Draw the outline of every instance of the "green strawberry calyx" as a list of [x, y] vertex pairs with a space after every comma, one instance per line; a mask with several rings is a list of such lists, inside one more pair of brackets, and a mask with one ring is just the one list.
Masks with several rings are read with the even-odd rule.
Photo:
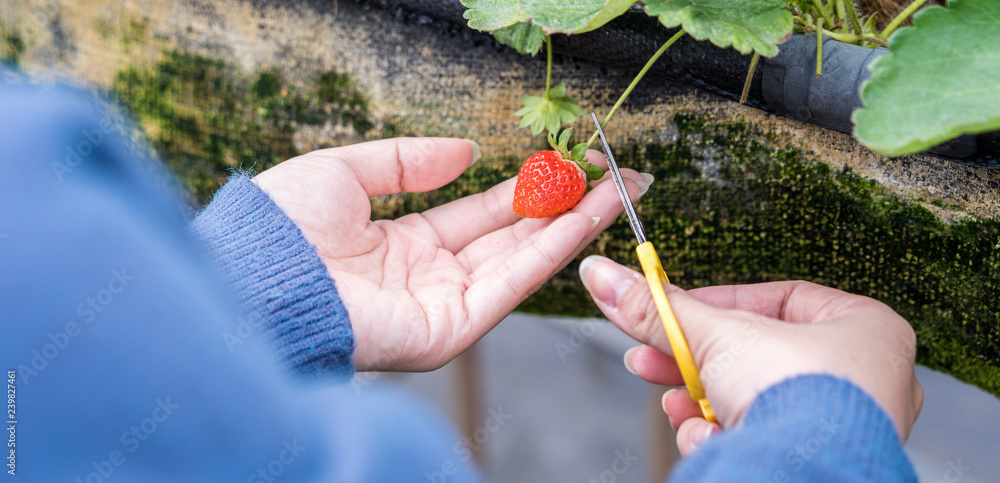
[[[587, 143], [578, 143], [569, 150], [569, 144], [572, 128], [568, 128], [559, 133], [557, 138], [557, 134], [551, 131], [548, 135], [548, 141], [551, 147], [562, 155], [563, 158], [574, 162], [586, 173], [589, 180], [598, 180], [604, 176], [605, 170], [599, 166], [584, 161], [587, 149]], [[588, 180], [588, 187], [590, 186]]]

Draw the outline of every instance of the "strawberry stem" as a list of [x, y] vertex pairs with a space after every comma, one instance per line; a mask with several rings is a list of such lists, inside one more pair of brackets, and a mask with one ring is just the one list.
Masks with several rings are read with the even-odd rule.
[[[639, 82], [660, 56], [675, 42], [686, 33], [684, 29], [681, 29], [662, 46], [657, 51], [647, 62], [631, 83], [619, 98], [607, 115], [601, 124], [602, 129], [606, 127], [617, 111], [627, 98]], [[588, 148], [594, 143], [598, 136], [596, 129], [594, 133], [587, 143]]]
[[817, 39], [816, 60], [816, 71], [815, 76], [817, 79], [822, 77], [823, 42], [822, 36], [824, 31], [823, 27], [825, 19], [817, 17], [815, 26]]
[[548, 100], [551, 86], [552, 70], [553, 63], [552, 52], [551, 36], [546, 35], [545, 39], [546, 43], [547, 53], [547, 71], [545, 93], [545, 99]]
[[902, 23], [921, 7], [928, 0], [915, 0], [898, 14], [882, 32], [877, 36], [883, 40], [888, 40], [888, 38]]
[[884, 40], [874, 37], [860, 35], [856, 35], [848, 33], [832, 32], [823, 28], [823, 35], [828, 36], [842, 42], [860, 45], [862, 41], [866, 41], [874, 43], [884, 47], [888, 47], [888, 44]]
[[863, 36], [864, 34], [863, 29], [860, 23], [854, 4], [853, 0], [843, 2], [849, 16], [850, 21], [853, 30], [856, 35]]
[[835, 23], [831, 17], [826, 7], [818, 0], [811, 0], [815, 8], [821, 15], [826, 23], [832, 27]]
[[759, 61], [760, 53], [754, 52], [751, 62], [744, 84], [740, 100], [739, 99], [740, 104], [746, 104], [748, 96], [749, 91], [751, 86], [755, 70]]

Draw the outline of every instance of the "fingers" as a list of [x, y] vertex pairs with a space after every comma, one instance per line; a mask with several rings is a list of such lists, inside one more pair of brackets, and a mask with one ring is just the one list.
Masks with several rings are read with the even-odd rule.
[[[671, 305], [698, 360], [705, 354], [702, 346], [718, 340], [723, 330], [718, 324], [731, 324], [738, 321], [754, 323], [781, 320], [798, 323], [808, 323], [831, 318], [835, 315], [849, 311], [869, 311], [880, 304], [874, 300], [807, 282], [777, 282], [753, 285], [708, 287], [686, 292], [674, 286], [666, 286]], [[598, 306], [609, 319], [629, 335], [668, 354], [672, 353], [647, 284], [643, 275], [604, 257], [592, 256], [584, 260], [580, 268], [581, 278]]]
[[629, 371], [650, 383], [671, 386], [679, 386], [684, 384], [680, 371], [674, 358], [647, 345], [641, 345], [630, 349], [625, 353], [624, 364]]
[[473, 284], [466, 290], [465, 298], [469, 313], [468, 319], [476, 327], [470, 328], [473, 336], [477, 338], [489, 330], [529, 295], [535, 291], [554, 273], [568, 262], [574, 254], [581, 241], [595, 231], [598, 222], [591, 217], [580, 213], [569, 213], [555, 220], [511, 252], [502, 253], [503, 261], [492, 265], [489, 270], [477, 270], [472, 274]]
[[[662, 324], [645, 278], [637, 272], [603, 257], [593, 256], [585, 259], [580, 268], [582, 280], [598, 306], [609, 320], [631, 337], [666, 354], [673, 354], [672, 348]], [[746, 334], [746, 323], [757, 323], [754, 318], [774, 320], [750, 313], [721, 309], [705, 303], [673, 285], [665, 285], [671, 308], [679, 323], [696, 364], [701, 368], [715, 355], [730, 349], [733, 344]], [[708, 383], [703, 376], [703, 385]]]
[[907, 440], [913, 425], [917, 420], [922, 410], [925, 396], [922, 386], [914, 374], [913, 381], [914, 386], [912, 393], [913, 393], [912, 402], [913, 406], [912, 415], [912, 419], [906, 431], [903, 432], [903, 443]]
[[316, 161], [340, 161], [349, 167], [369, 197], [402, 192], [421, 192], [438, 188], [454, 180], [479, 157], [479, 145], [470, 140], [450, 138], [394, 138], [311, 152], [303, 157]]
[[699, 417], [692, 417], [682, 422], [677, 430], [677, 445], [680, 452], [683, 457], [687, 457], [705, 443], [709, 438], [722, 432], [722, 428], [717, 424], [709, 422]]
[[869, 299], [824, 286], [804, 281], [782, 281], [778, 282], [744, 285], [706, 287], [689, 291], [690, 295], [704, 302], [719, 308], [748, 311], [768, 317], [794, 323], [809, 323], [832, 317], [837, 311]]
[[[504, 262], [507, 256], [515, 251], [537, 232], [553, 223], [551, 219], [521, 219], [515, 223], [488, 234], [482, 235], [470, 243], [457, 254], [458, 259], [470, 273], [489, 273], [495, 266]], [[613, 223], [623, 210], [617, 191], [613, 183], [602, 183], [597, 186], [582, 199], [568, 214], [582, 214], [600, 219], [597, 229], [592, 232], [593, 237]], [[622, 170], [623, 179], [632, 200], [637, 200], [648, 188], [652, 180], [632, 170]], [[579, 249], [593, 241], [591, 237], [579, 240]], [[451, 229], [464, 229], [464, 225], [460, 225]], [[513, 210], [508, 203], [505, 209]], [[465, 214], [466, 219], [470, 218], [470, 214]]]
[[516, 178], [511, 178], [497, 185], [484, 192], [465, 197], [431, 209], [423, 213], [423, 217], [436, 232], [443, 248], [454, 253], [459, 252], [471, 242], [484, 235], [511, 225], [522, 219], [513, 211], [512, 207]]
[[702, 413], [697, 403], [691, 398], [690, 393], [686, 388], [677, 388], [665, 392], [662, 399], [662, 405], [663, 409], [668, 416], [672, 427], [676, 432], [683, 422], [691, 418], [702, 418]]
[[601, 256], [590, 256], [583, 260], [580, 266], [581, 279], [597, 305], [607, 318], [635, 340], [654, 347], [663, 353], [672, 354], [670, 346], [644, 276], [638, 272]]

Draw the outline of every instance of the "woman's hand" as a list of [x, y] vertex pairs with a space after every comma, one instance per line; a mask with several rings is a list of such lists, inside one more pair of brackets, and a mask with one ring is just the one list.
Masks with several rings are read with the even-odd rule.
[[[424, 192], [444, 186], [465, 171], [478, 157], [479, 146], [467, 140], [436, 138], [400, 138], [316, 151], [285, 162], [258, 175], [253, 181], [293, 220], [324, 261], [349, 312], [356, 340], [355, 363], [358, 370], [423, 371], [440, 367], [475, 343], [614, 221], [623, 209], [613, 183], [598, 183], [571, 212], [549, 219], [521, 219], [511, 210], [515, 179], [508, 180], [484, 192], [395, 220], [371, 221], [370, 197], [402, 192]], [[635, 199], [647, 189], [653, 177], [622, 170], [631, 196]], [[606, 158], [591, 150], [588, 161], [606, 167]]]
[[[809, 374], [827, 374], [848, 379], [874, 398], [891, 418], [902, 441], [906, 440], [923, 404], [923, 392], [914, 373], [915, 333], [905, 320], [880, 301], [805, 282], [779, 282], [753, 285], [709, 287], [688, 291], [666, 284], [668, 297], [698, 365], [703, 385], [721, 426], [707, 422], [685, 388], [666, 392], [662, 403], [677, 434], [678, 448], [686, 456], [711, 434], [738, 423], [760, 392], [791, 377]], [[625, 363], [629, 370], [651, 383], [679, 386], [683, 383], [646, 282], [642, 275], [603, 257], [588, 257], [580, 266], [581, 277], [602, 312], [623, 331], [644, 344], [627, 352]]]

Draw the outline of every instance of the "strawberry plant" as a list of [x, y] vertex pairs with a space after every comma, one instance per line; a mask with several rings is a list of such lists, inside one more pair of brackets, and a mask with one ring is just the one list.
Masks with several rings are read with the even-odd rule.
[[[744, 87], [744, 101], [759, 57], [777, 55], [780, 43], [793, 33], [816, 35], [816, 77], [822, 76], [823, 37], [871, 48], [886, 46], [891, 50], [872, 64], [872, 79], [861, 89], [865, 108], [854, 112], [855, 136], [861, 143], [875, 151], [892, 156], [918, 152], [963, 134], [976, 134], [1000, 128], [1000, 63], [994, 60], [1000, 48], [1000, 2], [993, 0], [948, 0], [947, 7], [933, 6], [922, 8], [928, 0], [915, 0], [879, 31], [875, 16], [858, 12], [852, 0], [644, 0], [641, 10], [669, 28], [681, 27], [646, 63], [606, 116], [602, 124], [606, 126], [648, 70], [672, 44], [685, 35], [753, 56]], [[583, 111], [561, 83], [552, 88], [552, 35], [579, 34], [597, 29], [633, 7], [637, 0], [461, 0], [466, 9], [465, 16], [471, 28], [492, 32], [498, 41], [528, 55], [536, 55], [545, 47], [547, 64], [546, 89], [542, 96], [523, 96], [524, 106], [514, 113], [521, 118], [520, 127], [529, 128], [534, 136], [544, 131], [556, 134], [564, 124], [573, 123]], [[914, 16], [914, 27], [899, 27]], [[589, 147], [596, 138], [596, 131], [585, 145]]]

